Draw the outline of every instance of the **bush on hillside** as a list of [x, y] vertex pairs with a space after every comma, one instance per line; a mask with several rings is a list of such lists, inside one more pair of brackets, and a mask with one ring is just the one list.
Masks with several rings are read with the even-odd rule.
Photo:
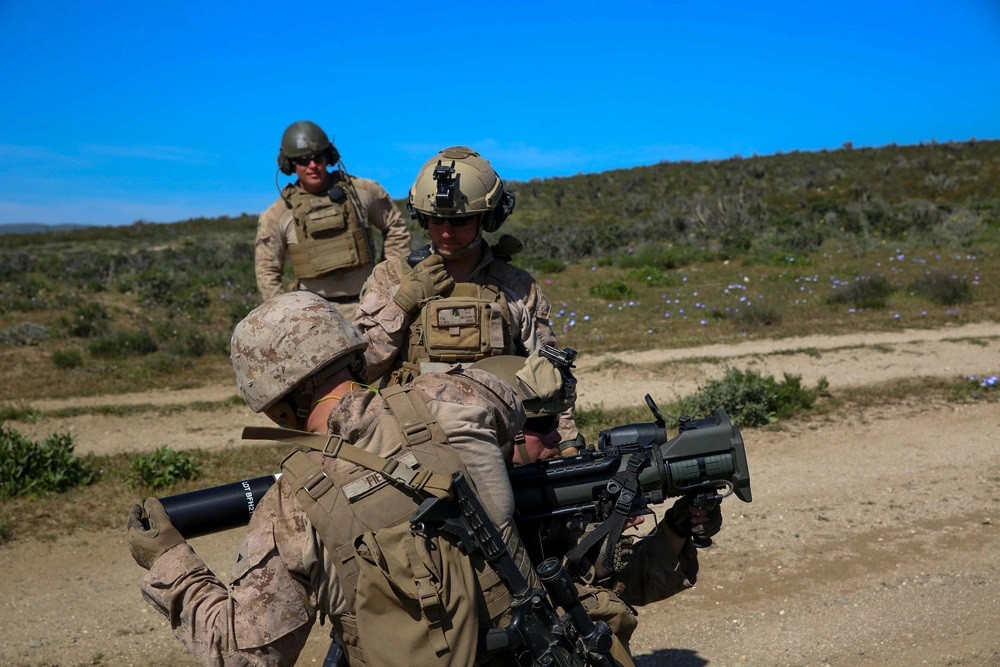
[[89, 460], [76, 457], [73, 452], [75, 444], [70, 434], [52, 434], [40, 442], [32, 441], [10, 427], [0, 423], [0, 499], [30, 494], [41, 494], [65, 491], [74, 487], [94, 483], [98, 474]]

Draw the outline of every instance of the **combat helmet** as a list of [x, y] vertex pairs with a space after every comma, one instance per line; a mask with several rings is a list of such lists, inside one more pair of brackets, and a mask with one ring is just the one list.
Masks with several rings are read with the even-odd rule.
[[568, 394], [564, 391], [548, 400], [542, 401], [537, 398], [527, 398], [523, 383], [517, 375], [525, 366], [525, 357], [510, 355], [499, 355], [482, 359], [469, 365], [472, 368], [485, 371], [497, 376], [507, 384], [514, 388], [522, 402], [529, 423], [525, 425], [536, 432], [545, 432], [549, 429], [541, 427], [547, 422], [551, 422], [550, 417], [557, 415], [570, 407], [572, 401]]
[[421, 214], [436, 217], [464, 217], [485, 212], [482, 223], [483, 231], [495, 232], [513, 211], [515, 203], [514, 195], [504, 188], [504, 183], [490, 163], [469, 147], [456, 146], [441, 150], [422, 166], [410, 191], [407, 205], [413, 217], [421, 221], [422, 226], [426, 226], [427, 222], [421, 219]]
[[328, 378], [331, 371], [349, 367], [358, 379], [364, 378], [364, 352], [369, 343], [329, 302], [312, 292], [298, 290], [277, 295], [251, 311], [235, 328], [231, 340], [231, 359], [240, 394], [255, 414], [264, 411], [311, 378], [315, 381], [318, 373]]
[[282, 173], [290, 176], [294, 171], [293, 159], [323, 153], [328, 164], [336, 164], [339, 160], [339, 154], [324, 131], [315, 123], [303, 120], [292, 123], [284, 131], [277, 159], [278, 166]]

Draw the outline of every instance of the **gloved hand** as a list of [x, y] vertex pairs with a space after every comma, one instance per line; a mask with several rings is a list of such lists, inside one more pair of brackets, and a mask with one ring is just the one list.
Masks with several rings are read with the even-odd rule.
[[[173, 547], [186, 541], [173, 525], [159, 500], [153, 497], [145, 499], [145, 510], [138, 504], [133, 505], [128, 516], [127, 528], [128, 540], [132, 555], [137, 564], [147, 570], [151, 568], [156, 559]], [[144, 518], [148, 524], [148, 529], [143, 522]]]
[[397, 305], [407, 314], [411, 314], [426, 300], [445, 293], [454, 286], [454, 281], [448, 274], [444, 266], [442, 255], [432, 254], [414, 266], [412, 270], [403, 274], [400, 281], [400, 285], [393, 298]]
[[720, 504], [716, 502], [709, 508], [694, 507], [693, 497], [683, 496], [677, 500], [664, 517], [664, 521], [669, 528], [680, 537], [685, 539], [695, 536], [702, 538], [712, 537], [721, 530], [722, 522], [722, 516]]
[[561, 412], [569, 407], [575, 399], [575, 385], [564, 386], [562, 373], [551, 362], [536, 351], [530, 354], [525, 360], [524, 366], [514, 374], [520, 382], [520, 391], [522, 399], [526, 404], [526, 410], [540, 411], [543, 406], [546, 412]]

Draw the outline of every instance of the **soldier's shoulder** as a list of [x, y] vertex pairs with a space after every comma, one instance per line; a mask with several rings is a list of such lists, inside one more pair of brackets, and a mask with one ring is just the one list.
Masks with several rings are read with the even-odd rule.
[[411, 383], [411, 387], [424, 395], [427, 399], [466, 405], [485, 405], [499, 399], [512, 408], [513, 403], [513, 390], [498, 377], [490, 373], [462, 365], [457, 365], [448, 370], [421, 374]]
[[358, 176], [351, 174], [349, 177], [356, 188], [360, 190], [381, 194], [386, 192], [383, 186], [373, 179]]
[[502, 260], [494, 260], [489, 269], [489, 273], [491, 280], [507, 293], [520, 299], [538, 289], [538, 283], [532, 275], [527, 271]]
[[259, 218], [260, 222], [275, 221], [280, 218], [283, 214], [289, 210], [288, 205], [283, 197], [279, 196], [272, 204], [259, 214]]

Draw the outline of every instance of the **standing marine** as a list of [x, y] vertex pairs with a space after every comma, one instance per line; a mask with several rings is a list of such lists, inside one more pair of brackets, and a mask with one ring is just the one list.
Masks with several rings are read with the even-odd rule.
[[[335, 303], [348, 320], [352, 317], [363, 285], [381, 254], [386, 258], [406, 257], [410, 250], [410, 235], [405, 221], [387, 193], [377, 182], [348, 174], [336, 148], [319, 126], [308, 120], [290, 124], [283, 134], [277, 158], [279, 172], [297, 179], [281, 189], [279, 198], [259, 216], [255, 245], [255, 269], [259, 294], [266, 300], [285, 290], [282, 279], [286, 257], [290, 260], [299, 287], [313, 292]], [[373, 228], [382, 234], [382, 247], [377, 249]]]
[[[469, 147], [457, 146], [441, 150], [422, 166], [409, 193], [408, 208], [431, 239], [428, 247], [414, 251], [409, 258], [390, 258], [376, 266], [365, 285], [354, 322], [370, 343], [365, 354], [369, 380], [386, 384], [403, 384], [427, 371], [443, 368], [457, 362], [471, 363], [484, 358], [504, 354], [526, 357], [546, 345], [554, 345], [556, 337], [549, 323], [550, 305], [537, 282], [528, 272], [509, 263], [523, 245], [511, 236], [503, 235], [495, 245], [490, 245], [482, 234], [496, 232], [515, 209], [515, 199], [490, 163]], [[564, 414], [559, 431], [564, 442], [571, 443], [579, 436], [570, 409]]]

